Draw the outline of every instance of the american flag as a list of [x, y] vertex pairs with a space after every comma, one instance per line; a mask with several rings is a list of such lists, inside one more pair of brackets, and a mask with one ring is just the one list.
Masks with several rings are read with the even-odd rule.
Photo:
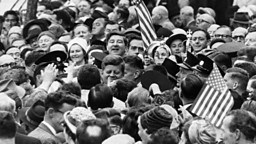
[[200, 117], [204, 118], [208, 120], [214, 125], [218, 127], [221, 126], [223, 120], [226, 114], [232, 107], [234, 103], [234, 101], [232, 96], [223, 78], [222, 77], [220, 72], [216, 65], [214, 65], [214, 67], [207, 80], [196, 99], [191, 108], [190, 111]]
[[133, 0], [133, 2], [136, 6], [136, 10], [139, 21], [140, 28], [141, 32], [142, 39], [146, 48], [148, 48], [148, 47], [153, 41], [157, 39], [157, 36], [154, 29], [152, 22], [151, 16], [145, 4], [142, 0]]

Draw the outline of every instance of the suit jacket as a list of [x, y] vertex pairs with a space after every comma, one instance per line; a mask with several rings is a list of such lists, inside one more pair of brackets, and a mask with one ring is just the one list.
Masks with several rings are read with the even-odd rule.
[[41, 144], [41, 141], [38, 139], [31, 137], [18, 133], [16, 133], [15, 138], [15, 144]]
[[38, 138], [41, 142], [43, 144], [61, 144], [61, 142], [50, 130], [45, 124], [41, 123], [40, 124], [35, 130], [34, 129], [31, 133], [30, 132], [28, 136], [35, 137], [33, 138]]

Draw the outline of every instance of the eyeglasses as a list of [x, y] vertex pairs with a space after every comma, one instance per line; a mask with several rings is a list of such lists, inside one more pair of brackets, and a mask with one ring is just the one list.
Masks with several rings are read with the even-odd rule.
[[13, 67], [17, 64], [14, 62], [10, 62], [12, 63], [8, 63], [1, 65], [0, 66], [0, 67], [4, 68], [5, 67]]
[[239, 39], [240, 39], [244, 40], [245, 38], [246, 37], [239, 35], [241, 36], [237, 35], [239, 36], [233, 36], [232, 38], [236, 40]]
[[216, 34], [215, 37], [218, 38], [228, 38], [232, 36], [228, 35]]

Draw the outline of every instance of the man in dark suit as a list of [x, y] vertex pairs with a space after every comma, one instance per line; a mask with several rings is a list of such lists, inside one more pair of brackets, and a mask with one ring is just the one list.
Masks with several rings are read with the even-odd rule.
[[[14, 117], [16, 114], [16, 108], [15, 101], [8, 96], [8, 95], [4, 93], [0, 93], [0, 111], [6, 111], [10, 112]], [[40, 140], [24, 135], [18, 132], [16, 132], [15, 137], [15, 144], [41, 144]], [[16, 121], [16, 131], [18, 131], [19, 127], [19, 125]]]
[[28, 135], [39, 139], [42, 143], [43, 144], [62, 144], [61, 139], [58, 138], [58, 134], [62, 132], [63, 132], [62, 122], [63, 123], [64, 122], [63, 115], [65, 112], [73, 109], [77, 103], [77, 99], [65, 92], [53, 92], [55, 93], [50, 93], [45, 100], [45, 114], [43, 122], [41, 122], [37, 128], [30, 133]]

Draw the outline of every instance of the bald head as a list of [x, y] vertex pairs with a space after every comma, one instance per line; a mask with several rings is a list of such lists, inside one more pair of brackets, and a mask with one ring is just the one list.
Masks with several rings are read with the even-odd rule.
[[180, 14], [184, 14], [189, 15], [194, 17], [194, 9], [190, 6], [185, 6], [180, 10]]
[[168, 15], [168, 11], [166, 7], [162, 6], [159, 6], [155, 7], [152, 11], [152, 16], [158, 14], [156, 15], [160, 15], [166, 18], [167, 16], [168, 18], [169, 13]]
[[245, 45], [248, 46], [256, 46], [256, 32], [251, 32], [247, 34], [245, 38]]

